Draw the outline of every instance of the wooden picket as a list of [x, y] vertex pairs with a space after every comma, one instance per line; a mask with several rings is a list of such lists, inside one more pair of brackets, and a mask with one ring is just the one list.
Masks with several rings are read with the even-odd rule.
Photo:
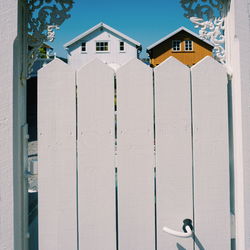
[[210, 57], [206, 57], [191, 69], [192, 73], [192, 93], [193, 125], [194, 159], [194, 210], [195, 222], [194, 226], [195, 230], [196, 249], [230, 249], [230, 236], [229, 183], [228, 122], [227, 115], [227, 81], [225, 68]]
[[77, 246], [76, 185], [76, 123], [75, 80], [75, 73], [69, 66], [57, 58], [38, 72], [38, 90], [39, 94], [38, 99], [38, 128], [39, 154], [38, 158], [39, 166], [39, 249], [54, 250], [76, 250]]
[[153, 92], [152, 69], [137, 59], [134, 59], [119, 69], [116, 75], [117, 83], [117, 157], [118, 179], [118, 205], [119, 209], [118, 216], [119, 240], [119, 250], [152, 250], [155, 246], [155, 240], [154, 229], [155, 225], [154, 208], [154, 148], [153, 125]]
[[[123, 66], [115, 73], [111, 68], [100, 61], [94, 60], [75, 73], [68, 65], [57, 59], [52, 62], [39, 71], [38, 135], [39, 145], [39, 250], [97, 250], [101, 249], [108, 250], [223, 249], [230, 249], [229, 155], [228, 148], [227, 79], [224, 67], [211, 58], [208, 57], [190, 69], [172, 57], [153, 69], [136, 59]], [[177, 231], [182, 231], [183, 220], [187, 218], [193, 220], [194, 230], [193, 238], [181, 239], [161, 231], [165, 226]], [[116, 90], [117, 114], [115, 110], [115, 92]]]
[[114, 72], [106, 65], [97, 59], [84, 67], [79, 71], [77, 76], [78, 130], [78, 184], [79, 236], [79, 250], [116, 249], [116, 226], [115, 217], [116, 213], [115, 202], [115, 187], [114, 142], [115, 138], [114, 131]]
[[185, 218], [193, 219], [192, 184], [192, 160], [191, 115], [190, 75], [190, 71], [188, 67], [181, 63], [176, 59], [172, 57], [154, 69], [155, 81], [155, 91], [156, 143], [156, 160], [157, 166], [156, 170], [157, 208], [157, 228], [158, 250], [169, 249], [174, 249], [178, 246], [184, 249], [192, 249], [193, 244], [192, 239], [181, 239], [165, 233], [162, 229], [165, 226], [178, 231], [182, 231], [183, 221]]

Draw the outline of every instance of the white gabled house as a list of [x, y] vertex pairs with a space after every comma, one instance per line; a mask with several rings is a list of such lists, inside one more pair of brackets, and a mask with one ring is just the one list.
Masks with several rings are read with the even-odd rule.
[[97, 58], [111, 66], [112, 68], [116, 69], [130, 60], [134, 58], [138, 58], [141, 50], [141, 44], [133, 39], [129, 37], [107, 25], [101, 22], [95, 26], [66, 43], [64, 46], [68, 53], [68, 63], [75, 68], [79, 68], [83, 65], [87, 63], [95, 58]]

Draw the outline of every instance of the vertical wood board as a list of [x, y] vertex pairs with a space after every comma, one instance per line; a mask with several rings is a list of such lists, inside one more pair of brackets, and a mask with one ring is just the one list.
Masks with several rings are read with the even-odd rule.
[[[16, 217], [20, 223], [21, 218], [18, 218], [18, 212], [14, 219], [14, 200], [15, 186], [13, 176], [14, 173], [18, 171], [14, 163], [16, 158], [15, 151], [18, 155], [22, 154], [18, 143], [14, 143], [14, 139], [16, 135], [20, 135], [19, 131], [22, 124], [18, 124], [18, 126], [14, 126], [15, 123], [13, 114], [20, 104], [14, 101], [14, 86], [21, 89], [20, 85], [19, 76], [20, 72], [16, 65], [21, 62], [21, 58], [17, 57], [14, 48], [22, 49], [21, 46], [21, 39], [17, 39], [18, 31], [18, 19], [20, 12], [19, 3], [15, 0], [11, 0], [7, 2], [0, 1], [0, 31], [1, 43], [0, 52], [1, 56], [0, 79], [1, 86], [0, 95], [0, 198], [0, 249], [14, 249], [14, 235], [13, 233], [15, 229], [14, 224]], [[16, 239], [21, 237], [21, 233], [17, 238]]]
[[114, 71], [103, 63], [96, 59], [84, 67], [78, 72], [77, 79], [78, 113], [78, 169], [79, 229], [79, 249], [82, 250], [116, 249], [116, 230], [115, 185], [114, 146]]
[[152, 70], [139, 60], [133, 59], [117, 71], [117, 118], [118, 122], [117, 145], [118, 190], [118, 206], [119, 210], [118, 214], [119, 240], [119, 250], [152, 250], [155, 246], [155, 239], [154, 196], [154, 156], [153, 133], [153, 87]]
[[156, 174], [157, 206], [157, 240], [158, 250], [173, 249], [192, 249], [193, 245], [192, 239], [182, 239], [163, 232], [162, 228], [165, 226], [177, 231], [182, 231], [183, 220], [187, 218], [193, 220], [192, 174], [191, 113], [190, 76], [189, 68], [172, 57], [161, 64], [154, 69], [155, 81], [155, 101], [156, 137]]
[[233, 1], [230, 1], [230, 5], [225, 22], [226, 32], [225, 40], [226, 44], [226, 53], [227, 63], [231, 66], [233, 74], [232, 83], [232, 96], [233, 100], [232, 107], [233, 112], [232, 116], [233, 122], [233, 143], [234, 171], [235, 213], [236, 244], [237, 249], [250, 249], [250, 183], [250, 153], [250, 114], [249, 110], [250, 104], [250, 83], [250, 52], [249, 48], [250, 40], [250, 21], [249, 17], [250, 11], [249, 7], [250, 1], [248, 0], [237, 0]]
[[58, 59], [56, 59], [39, 71], [38, 76], [38, 153], [39, 175], [39, 250], [60, 250], [77, 249], [77, 229], [76, 206], [76, 114], [75, 91], [75, 75], [73, 70], [66, 64]]
[[201, 245], [203, 249], [230, 249], [230, 217], [229, 184], [229, 163], [228, 140], [228, 127], [227, 94], [227, 78], [225, 70], [223, 66], [210, 57], [206, 57], [191, 69], [192, 75], [193, 123], [194, 161], [194, 206], [195, 221], [196, 249], [200, 249]]

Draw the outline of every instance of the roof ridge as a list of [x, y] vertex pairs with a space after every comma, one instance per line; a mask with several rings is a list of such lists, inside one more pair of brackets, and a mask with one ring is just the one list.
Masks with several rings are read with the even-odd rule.
[[209, 41], [201, 38], [199, 35], [183, 26], [180, 27], [174, 31], [165, 36], [156, 42], [147, 47], [147, 51], [148, 51], [155, 47], [166, 40], [175, 35], [181, 31], [183, 30], [197, 38], [202, 41], [208, 44], [213, 47], [213, 44]]
[[64, 48], [66, 48], [70, 46], [79, 40], [95, 31], [96, 30], [101, 27], [103, 27], [117, 35], [134, 44], [137, 46], [141, 46], [141, 44], [135, 40], [131, 38], [119, 31], [104, 23], [105, 22], [101, 22], [86, 31], [77, 36], [68, 42], [64, 44]]

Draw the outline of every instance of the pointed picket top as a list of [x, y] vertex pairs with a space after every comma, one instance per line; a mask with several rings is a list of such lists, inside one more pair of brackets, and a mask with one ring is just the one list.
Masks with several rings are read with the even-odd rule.
[[[209, 56], [207, 56], [193, 66], [191, 68], [191, 72], [194, 73], [199, 72], [201, 73], [203, 78], [217, 77], [219, 77], [217, 78], [222, 80], [217, 82], [226, 83], [228, 82], [225, 80], [226, 76], [226, 68], [220, 63], [211, 57]], [[210, 74], [213, 73], [214, 71], [214, 74]]]
[[[191, 68], [192, 84], [192, 94], [193, 150], [194, 202], [194, 210], [195, 218], [194, 227], [196, 236], [202, 244], [204, 249], [230, 249], [230, 205], [229, 174], [228, 129], [228, 112], [227, 75], [225, 67], [210, 57], [207, 57]], [[218, 238], [218, 231], [220, 234]]]
[[157, 245], [159, 249], [176, 249], [176, 245], [181, 245], [183, 249], [193, 249], [193, 244], [192, 239], [183, 239], [177, 238], [163, 232], [162, 228], [166, 226], [176, 230], [180, 228], [182, 221], [186, 218], [193, 219], [192, 188], [192, 156], [191, 133], [191, 105], [190, 82], [190, 68], [185, 65], [175, 58], [170, 57], [156, 67], [154, 69], [155, 95], [155, 110], [156, 150], [156, 164], [157, 174], [156, 178], [157, 192]]
[[113, 74], [114, 72], [113, 68], [112, 68], [107, 64], [103, 62], [97, 58], [96, 58], [92, 60], [86, 64], [81, 67], [77, 70], [78, 74], [81, 72], [83, 72], [87, 71], [91, 72], [95, 75], [98, 70], [100, 69], [101, 71], [101, 69], [109, 71], [111, 71]]
[[64, 250], [77, 248], [77, 223], [76, 178], [75, 179], [76, 172], [76, 109], [75, 86], [75, 72], [70, 66], [59, 59], [55, 59], [38, 72], [38, 136], [39, 148], [38, 147], [39, 176], [39, 249], [59, 249]]
[[157, 71], [162, 69], [163, 68], [167, 67], [171, 67], [170, 65], [174, 66], [176, 68], [181, 67], [189, 69], [189, 67], [174, 57], [172, 56], [168, 58], [154, 68], [154, 71]]
[[66, 63], [60, 59], [58, 58], [53, 59], [51, 62], [50, 62], [42, 67], [42, 68], [38, 70], [38, 75], [41, 72], [53, 71], [57, 69], [58, 68], [60, 68], [62, 71], [64, 67], [66, 71], [67, 70], [73, 70], [70, 65]]
[[135, 58], [133, 59], [132, 59], [122, 66], [115, 72], [118, 74], [119, 74], [124, 71], [124, 70], [129, 72], [131, 69], [131, 72], [134, 72], [138, 70], [147, 70], [152, 72], [152, 68], [147, 65], [140, 60], [136, 58]]
[[[133, 59], [117, 70], [116, 74], [117, 90], [117, 159], [116, 157], [118, 187], [119, 191], [118, 196], [118, 219], [119, 229], [118, 237], [119, 249], [137, 249], [150, 250], [155, 248], [155, 236], [154, 231], [155, 227], [154, 206], [154, 178], [153, 174], [154, 158], [153, 117], [153, 78], [152, 69], [140, 60]], [[130, 228], [136, 228], [136, 230], [130, 230]]]
[[116, 250], [116, 245], [115, 203], [115, 190], [114, 185], [115, 181], [114, 150], [115, 141], [114, 130], [114, 72], [112, 68], [98, 59], [94, 59], [80, 69], [77, 73], [77, 118], [78, 142], [77, 144], [78, 152], [78, 219], [79, 249], [103, 249]]

